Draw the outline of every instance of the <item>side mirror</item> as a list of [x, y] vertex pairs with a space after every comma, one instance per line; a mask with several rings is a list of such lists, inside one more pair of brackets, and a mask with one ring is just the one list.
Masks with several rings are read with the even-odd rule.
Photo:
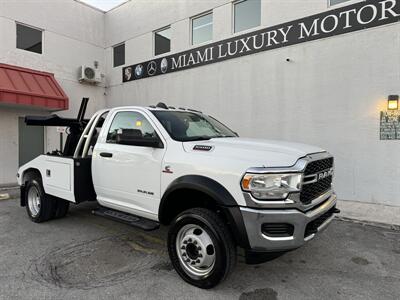
[[118, 132], [116, 138], [116, 143], [118, 144], [136, 146], [146, 147], [157, 148], [164, 148], [162, 141], [157, 137], [143, 137], [140, 132], [140, 134], [136, 134], [136, 132], [131, 132], [131, 130], [122, 130], [122, 132]]

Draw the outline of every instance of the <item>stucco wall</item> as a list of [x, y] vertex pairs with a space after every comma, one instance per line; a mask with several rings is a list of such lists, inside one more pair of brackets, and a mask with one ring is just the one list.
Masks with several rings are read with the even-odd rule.
[[[385, 108], [387, 95], [400, 93], [400, 24], [396, 24], [362, 31], [270, 51], [174, 73], [122, 84], [121, 79], [121, 67], [113, 68], [111, 45], [126, 41], [126, 65], [134, 64], [153, 58], [152, 31], [170, 24], [172, 29], [172, 53], [189, 49], [190, 26], [189, 17], [214, 8], [214, 41], [232, 36], [232, 6], [230, 1], [180, 1], [179, 5], [171, 1], [152, 2], [136, 0], [106, 14], [106, 55], [108, 88], [106, 101], [108, 106], [127, 105], [148, 105], [163, 101], [170, 105], [193, 107], [213, 115], [244, 136], [295, 141], [319, 145], [334, 154], [336, 158], [336, 172], [335, 187], [341, 199], [380, 203], [400, 206], [400, 170], [399, 141], [379, 141], [379, 111]], [[327, 10], [327, 0], [295, 0], [291, 1], [265, 0], [262, 5], [262, 27], [278, 24]], [[358, 1], [349, 1], [346, 5]]]
[[[104, 38], [104, 13], [89, 7], [76, 1], [67, 0], [35, 1], [12, 0], [14, 1], [0, 1], [0, 62], [54, 73], [57, 80], [63, 88], [69, 98], [69, 111], [58, 112], [59, 115], [68, 116], [76, 116], [82, 96], [91, 98], [88, 108], [87, 117], [95, 111], [105, 106], [104, 85], [97, 86], [83, 85], [78, 82], [78, 69], [80, 65], [86, 65], [93, 66], [94, 61], [98, 61], [101, 71], [105, 73]], [[10, 109], [0, 106], [0, 184], [16, 182], [15, 176], [18, 165], [18, 116], [23, 116], [31, 114], [44, 114], [48, 112], [16, 108]], [[43, 36], [43, 54], [38, 54], [22, 50], [16, 48], [16, 21], [45, 30]], [[58, 147], [59, 138], [55, 128], [47, 128], [47, 138], [45, 148], [50, 151]]]

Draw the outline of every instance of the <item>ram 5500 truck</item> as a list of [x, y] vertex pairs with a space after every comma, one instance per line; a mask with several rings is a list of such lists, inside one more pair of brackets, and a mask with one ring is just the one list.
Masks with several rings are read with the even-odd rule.
[[76, 204], [86, 201], [98, 201], [98, 209], [94, 210], [94, 214], [120, 221], [145, 230], [156, 230], [161, 224], [169, 226], [167, 246], [171, 261], [178, 274], [189, 283], [202, 288], [210, 288], [216, 285], [230, 273], [235, 265], [237, 248], [244, 249], [247, 263], [258, 263], [300, 247], [313, 238], [328, 225], [338, 211], [336, 207], [336, 196], [332, 188], [334, 160], [330, 154], [317, 147], [288, 142], [241, 138], [233, 131], [212, 117], [194, 110], [170, 107], [162, 103], [148, 107], [122, 107], [97, 111], [90, 120], [84, 119], [88, 99], [84, 99], [77, 119], [66, 119], [53, 115], [45, 117], [26, 117], [26, 124], [32, 125], [68, 127], [68, 136], [63, 150], [39, 156], [20, 168], [17, 175], [21, 190], [21, 205], [25, 207], [31, 220], [38, 223], [66, 216], [70, 202]]

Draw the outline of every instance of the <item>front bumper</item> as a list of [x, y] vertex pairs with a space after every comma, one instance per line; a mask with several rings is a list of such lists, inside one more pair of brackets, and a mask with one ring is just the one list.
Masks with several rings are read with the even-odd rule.
[[[337, 199], [335, 194], [331, 194], [329, 198], [306, 212], [302, 212], [296, 209], [255, 209], [244, 207], [240, 208], [251, 248], [253, 251], [270, 252], [287, 251], [301, 247], [304, 243], [312, 239], [320, 232], [326, 228], [329, 223], [333, 220], [334, 216]], [[289, 236], [271, 236], [264, 233], [262, 229], [263, 224], [289, 224], [293, 226], [293, 233]]]

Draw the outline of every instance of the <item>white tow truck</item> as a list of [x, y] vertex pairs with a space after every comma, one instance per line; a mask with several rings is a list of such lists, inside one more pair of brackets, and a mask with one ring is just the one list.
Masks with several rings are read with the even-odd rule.
[[325, 228], [339, 211], [336, 207], [336, 196], [332, 188], [334, 160], [330, 154], [319, 148], [298, 143], [241, 138], [233, 131], [212, 117], [194, 110], [170, 107], [162, 103], [148, 107], [121, 107], [97, 111], [90, 120], [84, 119], [88, 99], [84, 98], [77, 119], [66, 119], [53, 115], [45, 117], [26, 117], [27, 125], [56, 126], [67, 126], [69, 134], [63, 150], [40, 156], [19, 168], [17, 176], [21, 189], [21, 205], [26, 207], [28, 215], [35, 223], [66, 216], [70, 203], [76, 204], [86, 201], [98, 201], [98, 209], [94, 210], [94, 214], [116, 220], [146, 230], [156, 230], [161, 224], [169, 226], [168, 250], [171, 261], [178, 274], [189, 283], [202, 288], [210, 288], [216, 285], [230, 273], [235, 265], [237, 248], [244, 249], [246, 263], [260, 263], [300, 247]]

